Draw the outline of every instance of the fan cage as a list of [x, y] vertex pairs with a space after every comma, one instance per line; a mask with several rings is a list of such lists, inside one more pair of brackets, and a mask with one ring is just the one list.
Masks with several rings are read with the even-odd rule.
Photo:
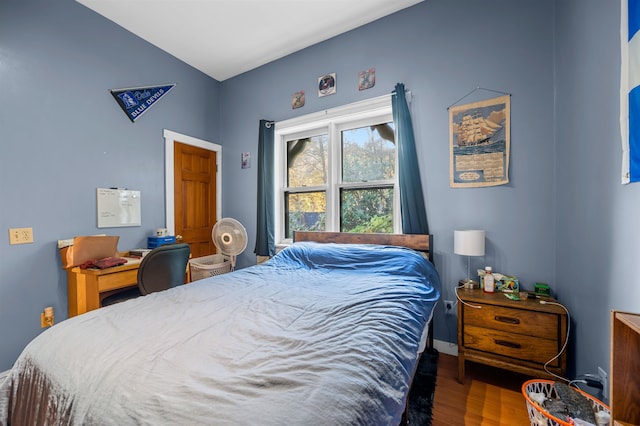
[[[235, 256], [240, 254], [246, 249], [247, 243], [247, 233], [242, 223], [235, 219], [231, 218], [224, 218], [215, 223], [212, 232], [212, 240], [214, 244], [222, 254], [229, 256]], [[231, 238], [229, 242], [224, 241], [225, 236]], [[232, 264], [234, 263], [232, 259]]]
[[199, 280], [214, 276], [223, 274], [231, 271], [231, 262], [224, 255], [217, 254], [191, 259], [189, 262], [191, 278], [191, 281]]
[[[534, 401], [529, 396], [530, 393], [543, 393], [548, 398], [557, 398], [558, 396], [554, 387], [554, 381], [550, 380], [528, 380], [522, 386], [522, 393], [525, 398], [531, 426], [571, 426], [572, 424], [555, 417]], [[579, 389], [575, 389], [587, 398], [595, 413], [602, 411], [609, 413], [609, 407], [589, 394]]]

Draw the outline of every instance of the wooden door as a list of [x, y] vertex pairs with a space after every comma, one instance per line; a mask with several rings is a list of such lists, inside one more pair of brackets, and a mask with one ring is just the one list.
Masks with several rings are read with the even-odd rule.
[[192, 259], [216, 253], [216, 249], [211, 238], [211, 232], [216, 220], [216, 152], [174, 141], [174, 203], [175, 235], [182, 235], [182, 242], [190, 244]]

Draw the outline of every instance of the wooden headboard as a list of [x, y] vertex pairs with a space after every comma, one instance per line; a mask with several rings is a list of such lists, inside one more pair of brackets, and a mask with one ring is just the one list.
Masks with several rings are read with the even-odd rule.
[[432, 245], [433, 243], [433, 235], [417, 234], [393, 234], [371, 233], [352, 233], [332, 232], [310, 231], [294, 231], [294, 242], [305, 241], [311, 241], [323, 243], [362, 244], [370, 244], [389, 245], [407, 247], [417, 251], [423, 252], [432, 263], [433, 261]]

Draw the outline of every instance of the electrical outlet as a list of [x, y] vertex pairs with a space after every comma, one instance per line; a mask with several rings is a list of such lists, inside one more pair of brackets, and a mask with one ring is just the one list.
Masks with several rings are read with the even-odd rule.
[[608, 376], [604, 369], [600, 367], [598, 367], [598, 375], [600, 378], [601, 382], [603, 386], [602, 392], [605, 398], [608, 398]]
[[454, 302], [450, 300], [446, 300], [444, 301], [445, 311], [447, 315], [454, 313], [453, 312], [453, 310]]
[[41, 315], [41, 328], [45, 328], [50, 327], [54, 325], [54, 312], [53, 307], [46, 307], [40, 315]]
[[32, 228], [9, 228], [9, 243], [12, 245], [17, 244], [34, 243], [33, 236], [33, 232]]

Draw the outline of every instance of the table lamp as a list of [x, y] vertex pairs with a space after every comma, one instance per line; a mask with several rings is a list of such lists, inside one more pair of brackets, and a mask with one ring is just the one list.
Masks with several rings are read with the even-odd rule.
[[454, 252], [455, 254], [467, 256], [467, 278], [463, 280], [460, 280], [460, 285], [464, 285], [465, 288], [474, 288], [478, 287], [478, 282], [471, 279], [470, 272], [470, 256], [484, 256], [485, 252], [485, 230], [454, 230]]

